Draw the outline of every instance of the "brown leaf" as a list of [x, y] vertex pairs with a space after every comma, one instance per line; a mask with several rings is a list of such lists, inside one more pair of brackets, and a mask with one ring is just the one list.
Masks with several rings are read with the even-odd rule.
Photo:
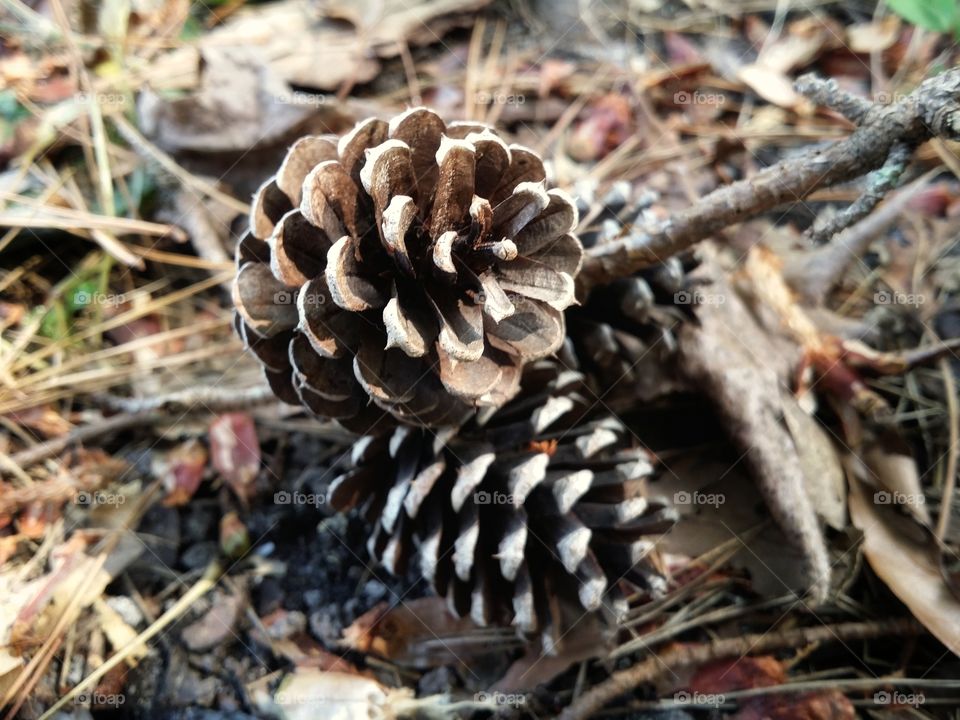
[[357, 26], [358, 32], [362, 30], [366, 43], [377, 51], [381, 57], [395, 57], [398, 53], [397, 47], [402, 43], [418, 45], [436, 43], [439, 37], [448, 30], [461, 25], [468, 26], [473, 23], [474, 13], [489, 4], [491, 0], [422, 0], [416, 3], [410, 3], [405, 0], [362, 0], [358, 2], [341, 0], [327, 4], [327, 11], [331, 16], [347, 18]]
[[[738, 711], [732, 716], [737, 720], [853, 720], [856, 715], [852, 704], [849, 699], [837, 690], [823, 690], [807, 693], [762, 695], [740, 701]], [[759, 656], [717, 661], [699, 667], [689, 682], [690, 690], [700, 694], [720, 697], [726, 692], [779, 685], [787, 682], [787, 673], [781, 662], [771, 656]]]
[[198, 489], [207, 465], [208, 455], [204, 446], [197, 439], [192, 439], [162, 455], [158, 455], [154, 462], [153, 473], [162, 480], [167, 494], [163, 501], [166, 506], [178, 506], [186, 504]]
[[235, 637], [234, 628], [241, 616], [244, 603], [243, 597], [238, 594], [228, 594], [224, 592], [216, 591], [210, 597], [210, 608], [196, 621], [184, 627], [181, 633], [182, 642], [192, 652], [203, 652], [226, 642]]
[[28, 428], [47, 438], [65, 435], [74, 427], [55, 407], [48, 405], [31, 407], [8, 415], [15, 422]]
[[[294, 102], [288, 82], [296, 72], [276, 61], [264, 63], [264, 55], [253, 48], [268, 41], [269, 23], [285, 9], [277, 6], [265, 12], [253, 26], [230, 25], [239, 32], [234, 34], [222, 29], [205, 35], [199, 49], [191, 47], [163, 55], [150, 68], [160, 76], [166, 73], [178, 76], [180, 93], [170, 99], [148, 87], [142, 88], [137, 108], [140, 118], [139, 127], [166, 150], [208, 152], [238, 150], [248, 151], [254, 146], [275, 142], [316, 112], [318, 105]], [[304, 16], [300, 15], [282, 31], [284, 42], [290, 42], [290, 32], [301, 26]], [[316, 62], [311, 53], [301, 53], [301, 60]], [[276, 4], [286, 7], [288, 16], [292, 2]]]
[[491, 642], [490, 632], [476, 627], [468, 618], [457, 618], [451, 614], [443, 598], [429, 597], [406, 602], [391, 608], [382, 602], [353, 622], [343, 633], [343, 646], [360, 652], [372, 653], [402, 665], [420, 668], [438, 667], [451, 664], [458, 665], [490, 652], [514, 643], [509, 640], [511, 630], [493, 636], [500, 642]]
[[698, 299], [694, 307], [699, 323], [684, 324], [679, 334], [680, 360], [684, 373], [708, 395], [724, 420], [734, 443], [740, 450], [774, 517], [805, 557], [809, 582], [816, 597], [822, 600], [829, 590], [830, 566], [824, 539], [809, 491], [804, 466], [797, 448], [797, 443], [783, 419], [782, 387], [789, 385], [800, 354], [799, 346], [764, 327], [738, 291], [724, 279], [724, 271], [711, 250], [704, 248], [704, 262], [695, 274], [707, 281], [696, 292]]
[[260, 445], [252, 417], [246, 413], [227, 413], [214, 420], [208, 431], [213, 465], [235, 493], [244, 500], [248, 498], [252, 483], [259, 472], [261, 459]]
[[934, 636], [955, 654], [960, 655], [960, 602], [947, 585], [941, 573], [939, 551], [929, 532], [915, 521], [892, 505], [875, 501], [874, 490], [855, 478], [851, 478], [850, 485], [849, 507], [852, 522], [864, 535], [863, 552], [873, 570]]
[[759, 96], [770, 103], [786, 109], [796, 110], [809, 102], [796, 92], [790, 79], [780, 71], [761, 64], [756, 63], [739, 68], [738, 78]]
[[610, 93], [592, 103], [585, 109], [581, 120], [567, 142], [567, 152], [577, 162], [588, 162], [601, 159], [628, 139], [634, 130], [633, 112], [628, 98], [618, 93]]

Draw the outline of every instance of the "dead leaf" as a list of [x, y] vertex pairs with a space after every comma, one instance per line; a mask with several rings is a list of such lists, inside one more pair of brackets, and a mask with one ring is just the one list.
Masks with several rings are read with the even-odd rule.
[[[789, 387], [800, 356], [800, 349], [796, 342], [765, 328], [757, 314], [766, 308], [749, 308], [737, 289], [723, 279], [724, 271], [712, 245], [701, 248], [703, 263], [692, 275], [704, 281], [696, 291], [687, 294], [700, 323], [685, 324], [678, 334], [679, 357], [682, 370], [710, 399], [722, 418], [733, 442], [739, 450], [771, 512], [793, 545], [803, 551], [812, 593], [822, 601], [829, 591], [830, 573], [826, 546], [809, 491], [806, 477], [796, 444], [783, 418], [782, 390]], [[747, 287], [748, 277], [744, 277], [743, 286]]]
[[873, 501], [873, 489], [852, 476], [850, 483], [849, 508], [852, 522], [864, 534], [863, 552], [873, 570], [924, 626], [954, 654], [960, 655], [960, 601], [951, 592], [941, 575], [939, 553], [930, 533], [915, 521], [890, 504], [880, 504]]
[[152, 464], [152, 469], [155, 476], [161, 479], [167, 494], [162, 503], [167, 506], [180, 506], [186, 504], [199, 488], [207, 465], [208, 455], [205, 447], [197, 439], [191, 439], [166, 453], [157, 455]]
[[581, 120], [567, 142], [567, 153], [578, 162], [589, 162], [602, 158], [629, 138], [633, 131], [634, 126], [632, 109], [629, 100], [621, 94], [611, 93], [590, 104], [583, 112]]
[[239, 620], [241, 615], [244, 603], [243, 597], [238, 594], [228, 594], [224, 592], [216, 592], [210, 596], [210, 608], [195, 622], [183, 628], [181, 635], [182, 641], [188, 649], [194, 652], [202, 652], [212, 648], [235, 637], [234, 628]]
[[[838, 690], [822, 690], [811, 692], [788, 694], [773, 694], [747, 698], [740, 701], [738, 710], [732, 717], [736, 720], [853, 720], [856, 715], [851, 701]], [[717, 661], [698, 668], [689, 684], [690, 690], [705, 695], [721, 696], [725, 693], [740, 690], [767, 687], [784, 684], [788, 679], [786, 670], [781, 662], [772, 656], [760, 656]]]
[[901, 22], [899, 17], [891, 13], [877, 21], [852, 25], [846, 28], [847, 44], [852, 52], [866, 54], [876, 52], [881, 52], [890, 48], [895, 44], [900, 34]]
[[[250, 46], [206, 48], [192, 59], [201, 70], [194, 92], [170, 101], [147, 88], [142, 91], [138, 103], [140, 126], [158, 145], [171, 152], [191, 150], [208, 152], [246, 149], [276, 141], [316, 111], [316, 106], [291, 103], [292, 92], [289, 86], [278, 77], [265, 57], [257, 54], [255, 42]], [[285, 40], [289, 41], [289, 33], [284, 33]]]
[[274, 650], [298, 667], [309, 667], [324, 671], [340, 672], [373, 677], [369, 671], [362, 672], [352, 663], [339, 655], [327, 651], [322, 645], [305, 633], [300, 633], [288, 639], [273, 640], [272, 646]]
[[251, 485], [259, 472], [261, 459], [260, 445], [252, 417], [246, 413], [227, 413], [217, 418], [209, 427], [209, 437], [212, 463], [225, 481], [240, 498], [246, 500], [251, 490]]
[[595, 614], [590, 614], [585, 616], [565, 633], [555, 654], [547, 654], [536, 644], [528, 644], [525, 653], [511, 664], [506, 673], [493, 687], [493, 691], [505, 693], [523, 692], [548, 683], [569, 668], [575, 663], [605, 655], [611, 649], [608, 640], [609, 628], [604, 627], [602, 618]]
[[805, 106], [809, 107], [809, 102], [793, 89], [793, 85], [789, 78], [781, 72], [763, 65], [754, 63], [740, 68], [738, 72], [738, 79], [746, 85], [763, 99], [780, 107], [796, 111]]
[[[103, 631], [114, 650], [120, 650], [137, 637], [138, 633], [118, 613], [99, 597], [93, 604], [93, 608], [98, 617], [99, 628]], [[127, 654], [125, 662], [130, 667], [136, 666], [140, 660], [148, 654], [149, 650], [144, 643], [140, 643]]]
[[784, 388], [781, 388], [781, 398], [784, 420], [794, 441], [807, 483], [808, 495], [818, 515], [837, 531], [846, 527], [847, 518], [846, 505], [846, 479], [843, 466], [833, 441], [820, 423], [803, 410], [796, 398]]
[[350, 20], [356, 27], [357, 31], [381, 57], [395, 57], [399, 52], [400, 42], [415, 45], [434, 44], [449, 30], [458, 26], [469, 26], [473, 24], [476, 11], [490, 4], [491, 0], [420, 0], [414, 4], [406, 0], [333, 0], [325, 8], [328, 15]]
[[468, 618], [457, 618], [451, 614], [444, 599], [436, 596], [413, 600], [391, 607], [382, 602], [360, 617], [344, 630], [342, 644], [351, 649], [366, 653], [372, 653], [399, 664], [422, 669], [466, 662], [478, 656], [517, 646], [515, 635], [509, 629], [479, 628]]
[[391, 690], [373, 679], [351, 673], [326, 671], [311, 667], [298, 667], [283, 680], [272, 699], [282, 711], [285, 720], [313, 720], [318, 717], [318, 708], [323, 708], [322, 716], [339, 720], [367, 720], [390, 717], [388, 706], [393, 698], [412, 697], [412, 689]]
[[51, 523], [55, 521], [60, 515], [59, 511], [53, 504], [42, 501], [35, 501], [28, 504], [21, 512], [17, 518], [17, 530], [23, 538], [36, 540], [43, 537]]
[[26, 409], [15, 413], [11, 413], [9, 417], [16, 422], [35, 431], [45, 438], [58, 437], [66, 434], [72, 430], [73, 426], [56, 407], [45, 405]]
[[873, 500], [876, 504], [898, 506], [913, 516], [925, 526], [930, 526], [930, 516], [916, 463], [909, 453], [909, 448], [902, 439], [888, 435], [882, 445], [878, 443], [872, 444], [863, 450], [863, 460], [869, 472], [859, 477], [874, 487]]

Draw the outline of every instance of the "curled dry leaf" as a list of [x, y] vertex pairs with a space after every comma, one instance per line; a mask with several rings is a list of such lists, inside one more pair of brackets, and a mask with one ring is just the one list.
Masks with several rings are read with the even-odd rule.
[[[98, 617], [98, 627], [103, 631], [114, 650], [120, 650], [137, 637], [137, 631], [127, 623], [119, 613], [99, 598], [94, 602], [93, 607]], [[148, 654], [149, 650], [145, 644], [140, 643], [127, 654], [126, 665], [133, 667]]]
[[[850, 478], [849, 508], [852, 522], [863, 534], [863, 552], [872, 569], [928, 630], [955, 654], [960, 655], [960, 601], [943, 577], [939, 547], [931, 531], [914, 517], [906, 513], [877, 490], [859, 479], [860, 472], [854, 468]], [[895, 483], [909, 488], [914, 470], [903, 473], [903, 465], [898, 463], [903, 478]], [[879, 474], [869, 452], [863, 459], [874, 474]], [[888, 467], [885, 472], [886, 482], [891, 482], [893, 468]]]
[[[143, 88], [138, 100], [139, 128], [167, 152], [197, 151], [202, 152], [243, 150], [277, 141], [317, 112], [317, 105], [292, 103], [293, 94], [275, 63], [265, 62], [265, 56], [251, 46], [239, 43], [231, 47], [229, 39], [219, 45], [212, 40], [220, 31], [206, 35], [206, 46], [198, 50], [191, 47], [161, 57], [155, 70], [160, 78], [167, 72], [178, 78], [193, 76], [194, 85], [189, 93], [179, 92], [173, 100], [151, 88]], [[289, 42], [289, 32], [284, 32], [285, 41]], [[297, 28], [296, 23], [286, 29]]]
[[[246, 150], [262, 142], [276, 139], [310, 116], [335, 116], [339, 111], [321, 95], [294, 91], [293, 87], [335, 92], [345, 83], [365, 83], [375, 78], [381, 68], [378, 58], [398, 56], [403, 45], [434, 44], [448, 29], [473, 20], [467, 13], [489, 4], [489, 0], [434, 0], [411, 3], [400, 0], [316, 5], [308, 0], [283, 0], [253, 7], [242, 7], [216, 28], [181, 49], [160, 56], [151, 67], [151, 83], [158, 92], [146, 90], [139, 108], [146, 129], [167, 149]], [[193, 90], [189, 97], [170, 101], [163, 99], [159, 90]], [[336, 18], [344, 18], [353, 23], [352, 27]]]
[[210, 449], [212, 464], [235, 493], [242, 499], [247, 499], [252, 488], [252, 484], [260, 469], [261, 454], [259, 441], [252, 417], [245, 413], [227, 413], [219, 417], [210, 425], [209, 432]]
[[800, 356], [800, 346], [769, 331], [733, 285], [722, 279], [724, 272], [713, 249], [704, 247], [703, 262], [695, 274], [705, 280], [701, 294], [714, 300], [694, 307], [700, 325], [691, 323], [681, 328], [679, 335], [680, 362], [684, 371], [710, 398], [729, 429], [733, 441], [742, 453], [767, 504], [784, 533], [805, 557], [811, 592], [821, 602], [829, 591], [830, 567], [825, 543], [813, 502], [807, 474], [821, 468], [806, 468], [797, 447], [800, 438], [794, 438], [784, 418], [784, 397], [781, 389], [789, 386]]

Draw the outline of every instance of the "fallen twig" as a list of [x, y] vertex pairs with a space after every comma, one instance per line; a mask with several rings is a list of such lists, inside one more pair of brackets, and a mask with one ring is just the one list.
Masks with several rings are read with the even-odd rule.
[[813, 149], [800, 157], [786, 159], [746, 179], [722, 187], [654, 229], [636, 229], [623, 238], [588, 249], [578, 280], [580, 295], [585, 295], [591, 288], [631, 274], [644, 267], [654, 265], [725, 228], [786, 203], [802, 200], [816, 190], [854, 179], [886, 165], [894, 152], [895, 161], [906, 147], [911, 150], [932, 137], [960, 140], [960, 69], [954, 68], [924, 82], [906, 98], [892, 105], [873, 105], [868, 108], [862, 103], [848, 107], [848, 96], [830, 92], [835, 86], [808, 75], [797, 81], [798, 90], [825, 104], [841, 107], [860, 123], [850, 136], [824, 149]]
[[675, 645], [629, 668], [617, 672], [578, 698], [558, 716], [558, 720], [578, 720], [593, 717], [595, 713], [616, 697], [655, 680], [665, 667], [675, 670], [684, 667], [698, 666], [716, 660], [834, 641], [849, 641], [888, 636], [915, 635], [923, 632], [923, 628], [913, 618], [882, 621], [855, 622], [801, 628], [779, 632], [760, 633], [719, 640], [709, 644]]
[[163, 409], [167, 410], [186, 411], [197, 409], [213, 412], [242, 409], [276, 401], [276, 397], [269, 386], [265, 385], [245, 388], [211, 387], [196, 387], [163, 395], [154, 395], [142, 398], [127, 398], [110, 395], [105, 396], [99, 399], [102, 404], [114, 410], [134, 414]]
[[12, 455], [10, 459], [21, 468], [27, 468], [63, 452], [72, 445], [84, 443], [101, 436], [139, 426], [152, 424], [162, 419], [162, 415], [155, 413], [141, 413], [116, 416], [95, 424], [88, 425], [78, 428], [64, 436], [21, 451]]
[[889, 196], [877, 210], [841, 233], [833, 242], [806, 253], [801, 261], [784, 267], [784, 273], [794, 290], [802, 295], [805, 301], [811, 304], [822, 304], [829, 293], [844, 275], [845, 271], [855, 260], [863, 255], [872, 242], [900, 218], [908, 203], [929, 185], [930, 179], [940, 170], [935, 170], [920, 177]]

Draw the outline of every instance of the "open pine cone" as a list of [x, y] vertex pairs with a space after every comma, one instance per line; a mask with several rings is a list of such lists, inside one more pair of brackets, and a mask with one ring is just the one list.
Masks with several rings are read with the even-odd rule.
[[[564, 355], [569, 367], [578, 369], [589, 378], [597, 392], [603, 391], [606, 405], [620, 412], [638, 403], [651, 401], [682, 388], [683, 382], [675, 373], [676, 332], [680, 324], [691, 319], [690, 299], [695, 295], [687, 277], [691, 262], [674, 256], [660, 264], [594, 289], [583, 306], [572, 308], [567, 312], [568, 334], [572, 352]], [[582, 182], [576, 189], [579, 213], [584, 220], [578, 234], [586, 248], [612, 241], [642, 225], [644, 212], [655, 197], [650, 191], [637, 191], [628, 182], [617, 182], [601, 197], [594, 197], [595, 186]]]
[[249, 232], [239, 243], [234, 298], [238, 312], [237, 327], [248, 348], [259, 358], [278, 397], [363, 432], [386, 410], [399, 421], [428, 427], [461, 423], [476, 406], [500, 406], [517, 392], [523, 364], [551, 355], [561, 344], [565, 332], [563, 310], [574, 302], [574, 277], [579, 269], [583, 248], [572, 232], [578, 223], [575, 205], [562, 190], [546, 190], [543, 164], [533, 151], [504, 142], [490, 127], [469, 123], [445, 124], [432, 110], [414, 108], [388, 122], [368, 118], [343, 138], [310, 136], [294, 143], [276, 175], [261, 186], [254, 199]]
[[329, 504], [342, 512], [358, 505], [374, 528], [367, 549], [391, 572], [404, 573], [411, 561], [459, 615], [469, 614], [477, 624], [513, 624], [526, 633], [539, 629], [548, 650], [583, 612], [604, 609], [620, 613], [626, 608], [620, 580], [657, 593], [665, 586], [651, 534], [665, 531], [672, 524], [671, 511], [647, 496], [646, 479], [653, 467], [646, 451], [633, 447], [629, 431], [615, 418], [599, 411], [580, 374], [564, 370], [553, 360], [528, 366], [520, 395], [499, 410], [485, 412], [455, 432], [452, 428], [436, 434], [423, 429], [402, 426], [391, 433], [365, 437], [355, 444], [350, 468], [330, 485]]

